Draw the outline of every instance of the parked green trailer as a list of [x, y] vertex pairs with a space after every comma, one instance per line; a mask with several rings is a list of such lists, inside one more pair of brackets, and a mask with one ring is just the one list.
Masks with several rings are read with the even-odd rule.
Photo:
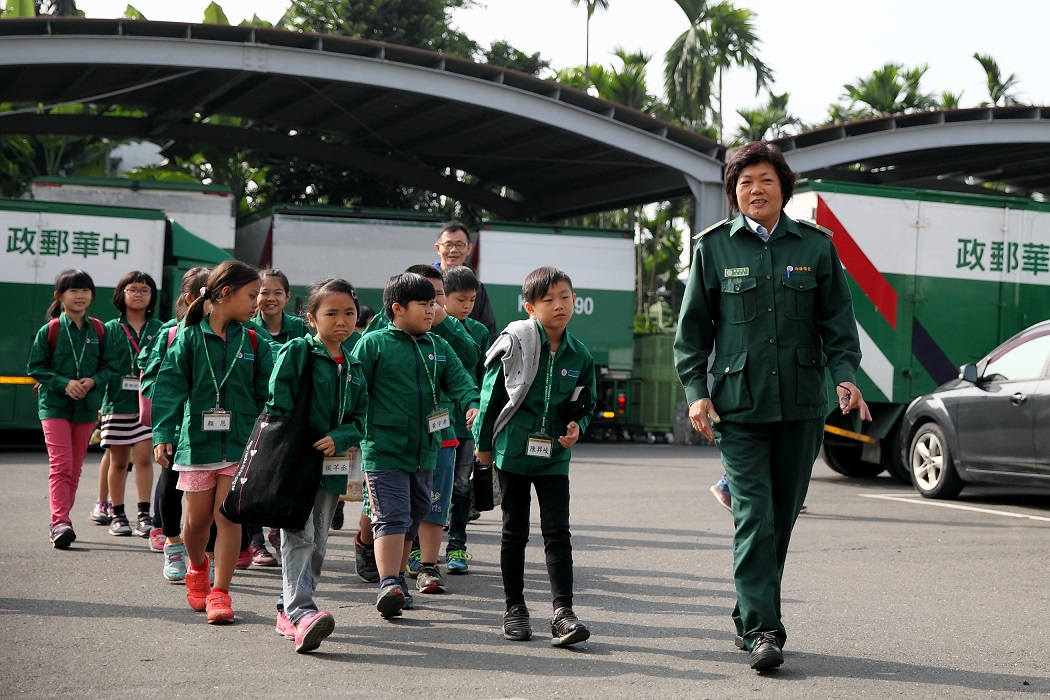
[[836, 411], [828, 417], [823, 454], [834, 470], [850, 476], [873, 476], [888, 468], [900, 480], [909, 480], [897, 448], [901, 414], [911, 401], [957, 375], [959, 366], [975, 361], [1004, 340], [1033, 323], [1050, 317], [1050, 204], [1009, 197], [812, 181], [802, 183], [786, 209], [790, 216], [815, 221], [831, 231], [852, 291], [863, 355], [858, 382], [872, 411], [874, 422], [861, 424], [854, 414], [846, 420]]

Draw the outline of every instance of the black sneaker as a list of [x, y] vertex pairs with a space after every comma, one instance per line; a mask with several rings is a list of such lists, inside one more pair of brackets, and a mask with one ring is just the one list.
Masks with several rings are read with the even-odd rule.
[[376, 560], [375, 555], [374, 545], [365, 545], [361, 544], [359, 537], [355, 536], [355, 558], [357, 574], [365, 581], [371, 583], [379, 583], [380, 577]]
[[342, 530], [344, 523], [344, 503], [341, 499], [337, 504], [333, 516], [331, 527], [334, 530]]
[[153, 526], [153, 520], [149, 514], [140, 513], [137, 518], [137, 521], [133, 531], [135, 535], [145, 538], [148, 538]]
[[445, 587], [440, 572], [436, 567], [430, 566], [422, 567], [417, 577], [416, 585], [417, 589], [420, 593], [430, 594], [445, 593]]
[[67, 523], [60, 523], [51, 529], [50, 539], [55, 549], [65, 549], [69, 547], [72, 542], [76, 540], [76, 535], [71, 525]]
[[528, 641], [532, 635], [529, 612], [527, 608], [524, 604], [513, 605], [503, 616], [502, 631], [504, 638], [514, 641]]
[[590, 637], [590, 632], [584, 623], [580, 622], [571, 608], [559, 608], [555, 613], [551, 623], [552, 639], [552, 645], [558, 647], [569, 646], [586, 640]]
[[397, 580], [389, 581], [378, 592], [376, 608], [383, 618], [387, 618], [400, 616], [405, 605], [404, 591]]
[[109, 528], [109, 534], [116, 536], [132, 536], [132, 529], [126, 516], [115, 516], [111, 522]]

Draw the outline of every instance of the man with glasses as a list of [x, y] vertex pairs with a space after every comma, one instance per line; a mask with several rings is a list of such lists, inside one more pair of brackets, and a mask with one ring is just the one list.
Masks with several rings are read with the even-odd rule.
[[[465, 225], [457, 221], [449, 221], [442, 226], [435, 248], [441, 259], [432, 265], [444, 271], [457, 266], [466, 265], [473, 250], [468, 231]], [[485, 325], [490, 335], [490, 342], [494, 342], [500, 330], [497, 326], [493, 310], [484, 285], [480, 283], [474, 307], [469, 316]]]

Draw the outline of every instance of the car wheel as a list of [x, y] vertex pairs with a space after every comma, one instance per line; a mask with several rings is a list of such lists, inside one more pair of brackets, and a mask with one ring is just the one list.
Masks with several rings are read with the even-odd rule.
[[822, 450], [824, 460], [833, 471], [846, 476], [856, 478], [874, 478], [883, 472], [885, 468], [882, 464], [875, 464], [861, 460], [862, 447], [860, 443], [851, 441], [839, 443], [825, 441]]
[[944, 433], [940, 426], [935, 423], [926, 423], [919, 427], [912, 440], [909, 452], [909, 464], [912, 483], [923, 497], [935, 499], [951, 499], [957, 496], [963, 488], [963, 483], [955, 469]]

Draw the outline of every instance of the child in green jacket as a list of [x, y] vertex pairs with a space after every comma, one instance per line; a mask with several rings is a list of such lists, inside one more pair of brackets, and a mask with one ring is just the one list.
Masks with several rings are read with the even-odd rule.
[[528, 541], [531, 489], [536, 489], [549, 580], [553, 594], [552, 645], [566, 646], [586, 640], [591, 633], [573, 612], [573, 571], [569, 524], [569, 465], [572, 447], [590, 422], [589, 409], [573, 410], [584, 388], [593, 396], [595, 389], [594, 363], [588, 349], [566, 330], [576, 298], [569, 275], [555, 267], [542, 267], [530, 273], [523, 284], [523, 295], [530, 320], [513, 322], [494, 343], [487, 356], [481, 408], [473, 426], [479, 463], [491, 464], [494, 456], [502, 497], [503, 524], [501, 550], [501, 563], [506, 605], [502, 630], [505, 638], [518, 641], [531, 639], [532, 629], [524, 597], [525, 546]]
[[266, 411], [276, 415], [292, 415], [308, 362], [313, 362], [313, 386], [308, 420], [313, 432], [325, 435], [312, 446], [325, 455], [322, 475], [307, 524], [303, 530], [281, 529], [281, 548], [283, 593], [278, 602], [277, 631], [295, 642], [295, 652], [304, 653], [315, 649], [335, 628], [334, 616], [317, 608], [313, 595], [320, 578], [332, 519], [340, 495], [346, 493], [352, 450], [356, 450], [363, 436], [368, 398], [360, 364], [350, 351], [350, 336], [354, 331], [358, 307], [357, 295], [351, 284], [342, 279], [329, 279], [313, 285], [307, 303], [307, 318], [317, 335], [291, 339], [279, 352], [276, 366], [270, 378], [270, 397]]
[[[207, 611], [208, 623], [229, 623], [234, 619], [229, 589], [241, 541], [241, 528], [217, 512], [231, 482], [255, 421], [268, 397], [268, 380], [274, 365], [269, 343], [245, 326], [254, 312], [260, 283], [257, 271], [245, 263], [227, 259], [213, 270], [199, 298], [190, 305], [184, 326], [165, 355], [153, 391], [153, 427], [155, 456], [160, 464], [180, 472], [178, 486], [186, 495], [186, 515], [183, 535], [190, 564], [185, 579], [187, 602], [196, 611]], [[209, 582], [209, 562], [204, 550], [212, 522], [216, 525], [214, 589]], [[205, 316], [204, 305], [210, 301], [212, 312]], [[178, 427], [177, 450], [173, 449]]]
[[95, 284], [84, 270], [66, 270], [56, 275], [53, 301], [47, 313], [49, 321], [36, 333], [27, 365], [27, 374], [38, 382], [38, 410], [47, 446], [50, 466], [49, 481], [49, 496], [51, 512], [50, 540], [56, 549], [66, 549], [76, 538], [70, 516], [91, 434], [94, 429], [105, 386], [116, 371], [112, 351], [113, 339], [104, 339], [101, 322], [86, 315], [95, 294]]
[[365, 334], [355, 348], [368, 387], [369, 397], [366, 435], [362, 442], [363, 464], [371, 506], [376, 558], [381, 579], [377, 607], [383, 617], [399, 616], [406, 603], [407, 586], [403, 575], [411, 546], [421, 520], [431, 511], [432, 479], [442, 430], [451, 424], [449, 411], [439, 408], [439, 396], [442, 391], [465, 412], [468, 424], [473, 420], [478, 404], [477, 389], [446, 340], [429, 333], [433, 321], [435, 289], [427, 279], [409, 272], [391, 278], [384, 291], [384, 311], [391, 325]]

